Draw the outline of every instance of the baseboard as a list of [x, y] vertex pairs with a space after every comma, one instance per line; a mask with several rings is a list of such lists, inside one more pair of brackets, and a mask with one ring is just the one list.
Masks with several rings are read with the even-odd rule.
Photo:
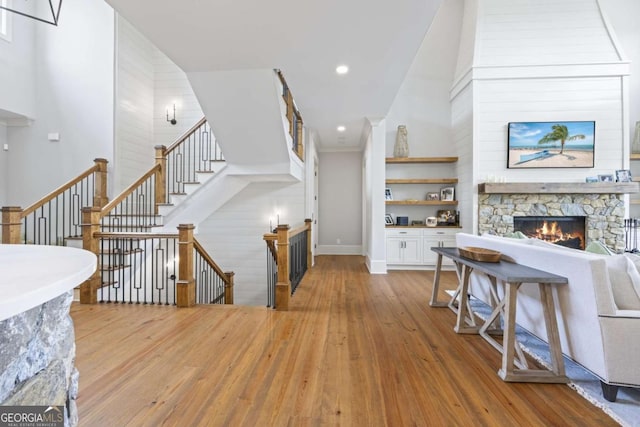
[[367, 255], [365, 264], [371, 275], [372, 274], [386, 274], [387, 272], [387, 265], [385, 260], [371, 260]]
[[362, 255], [362, 245], [318, 245], [316, 249], [316, 255]]

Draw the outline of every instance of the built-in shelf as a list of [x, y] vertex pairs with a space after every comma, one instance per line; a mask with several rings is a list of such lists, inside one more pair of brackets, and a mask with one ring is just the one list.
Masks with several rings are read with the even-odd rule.
[[630, 156], [630, 160], [640, 160], [640, 153], [632, 153]]
[[636, 182], [605, 182], [587, 183], [583, 182], [581, 183], [482, 183], [478, 185], [478, 192], [481, 194], [628, 194], [640, 192], [640, 183]]
[[461, 229], [462, 227], [458, 225], [446, 226], [437, 226], [415, 225], [409, 225], [405, 226], [395, 225], [386, 225], [386, 228], [397, 228], [401, 229], [412, 228], [417, 228], [438, 229]]
[[404, 158], [400, 157], [389, 157], [385, 159], [386, 163], [398, 163], [402, 164], [417, 163], [454, 163], [458, 161], [458, 157], [408, 157]]
[[454, 184], [458, 183], [458, 178], [442, 178], [440, 179], [386, 179], [386, 184]]
[[435, 201], [427, 200], [413, 200], [415, 201], [407, 200], [387, 200], [386, 203], [388, 205], [442, 205], [442, 206], [446, 205], [450, 205], [454, 206], [458, 204], [458, 201], [451, 201], [433, 200]]

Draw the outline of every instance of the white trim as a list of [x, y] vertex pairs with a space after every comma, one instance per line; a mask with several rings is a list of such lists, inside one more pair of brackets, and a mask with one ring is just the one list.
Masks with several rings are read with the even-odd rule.
[[366, 257], [365, 264], [370, 274], [387, 274], [387, 265], [385, 260], [371, 260], [368, 255]]
[[362, 245], [318, 245], [317, 250], [317, 255], [362, 255]]

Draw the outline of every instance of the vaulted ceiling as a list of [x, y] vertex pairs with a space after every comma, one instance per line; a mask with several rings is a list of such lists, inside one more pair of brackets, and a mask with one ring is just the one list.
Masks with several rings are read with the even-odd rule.
[[[442, 0], [327, 0], [319, 2], [306, 2], [291, 0], [185, 0], [181, 1], [159, 0], [105, 0], [110, 4], [186, 72], [270, 68], [277, 68], [283, 71], [308, 128], [317, 135], [320, 149], [345, 149], [361, 147], [363, 130], [366, 118], [381, 118], [386, 115]], [[340, 76], [334, 71], [339, 64], [348, 64], [350, 72]], [[336, 130], [339, 125], [346, 126], [346, 131], [341, 133]]]

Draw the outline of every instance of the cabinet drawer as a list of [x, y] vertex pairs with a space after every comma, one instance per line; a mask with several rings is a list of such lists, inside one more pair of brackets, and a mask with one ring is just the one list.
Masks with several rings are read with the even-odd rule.
[[422, 230], [420, 229], [408, 229], [392, 228], [388, 228], [390, 229], [386, 229], [386, 236], [389, 237], [405, 237], [407, 236], [418, 237], [422, 236]]

